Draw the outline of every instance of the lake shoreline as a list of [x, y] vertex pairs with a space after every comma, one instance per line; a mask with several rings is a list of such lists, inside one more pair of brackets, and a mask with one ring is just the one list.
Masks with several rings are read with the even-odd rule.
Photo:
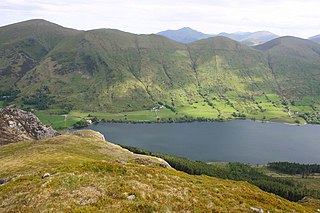
[[77, 128], [71, 128], [67, 130], [75, 129], [79, 129], [92, 125], [96, 125], [100, 123], [115, 123], [122, 124], [120, 123], [127, 124], [164, 124], [177, 123], [175, 124], [182, 123], [186, 123], [205, 122], [211, 123], [218, 122], [222, 122], [220, 123], [226, 122], [242, 120], [246, 121], [252, 121], [258, 123], [274, 123], [287, 125], [292, 126], [297, 126], [314, 125], [318, 125], [320, 124], [308, 123], [306, 122], [302, 124], [294, 123], [280, 122], [265, 120], [259, 120], [247, 118], [237, 118], [233, 119], [228, 119], [222, 120], [218, 119], [216, 120], [212, 119], [208, 119], [198, 120], [199, 119], [191, 120], [187, 120], [189, 121], [183, 120], [177, 120], [169, 122], [170, 121], [133, 121], [113, 120], [108, 120], [100, 121], [84, 126]]
[[141, 148], [155, 152], [167, 153], [172, 155], [186, 157], [192, 160], [199, 160], [207, 162], [237, 162], [248, 163], [253, 165], [260, 164], [264, 164], [275, 161], [286, 161], [304, 163], [320, 163], [319, 151], [320, 147], [318, 141], [320, 134], [319, 125], [290, 125], [282, 123], [256, 121], [248, 119], [244, 120], [231, 120], [228, 122], [207, 122], [203, 121], [183, 122], [158, 123], [102, 122], [85, 127], [82, 129], [90, 129], [102, 133], [108, 141], [119, 144]]

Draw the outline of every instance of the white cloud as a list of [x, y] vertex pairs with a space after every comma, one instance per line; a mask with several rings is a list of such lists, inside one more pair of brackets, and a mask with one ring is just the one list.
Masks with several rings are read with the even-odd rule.
[[316, 34], [320, 34], [320, 14], [318, 10], [320, 3], [318, 0], [245, 0], [174, 0], [141, 0], [137, 1], [123, 0], [90, 0], [92, 1], [82, 0], [2, 0], [0, 3], [0, 25], [3, 25], [33, 18], [43, 18], [61, 25], [78, 29], [110, 28], [114, 28], [135, 33], [152, 33], [171, 28], [175, 29], [187, 26], [208, 33], [212, 33], [242, 31], [249, 31], [268, 30], [281, 35], [293, 35], [303, 37], [308, 37]]

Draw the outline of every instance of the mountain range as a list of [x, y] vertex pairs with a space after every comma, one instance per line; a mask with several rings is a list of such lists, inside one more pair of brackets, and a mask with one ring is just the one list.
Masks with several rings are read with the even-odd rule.
[[66, 108], [91, 112], [100, 111], [116, 113], [117, 112], [147, 110], [158, 105], [164, 105], [173, 112], [173, 116], [184, 116], [214, 118], [229, 118], [242, 115], [253, 118], [264, 119], [292, 116], [290, 112], [304, 113], [316, 111], [320, 103], [320, 44], [312, 41], [294, 37], [285, 37], [277, 38], [253, 48], [223, 36], [211, 37], [187, 44], [179, 43], [159, 35], [138, 35], [110, 29], [101, 29], [85, 31], [70, 29], [42, 20], [31, 20], [0, 28], [0, 91], [3, 99], [8, 96], [17, 96], [12, 103], [36, 106], [40, 109], [53, 108]]
[[[207, 34], [200, 32], [188, 27], [183, 27], [183, 28], [176, 30], [167, 30], [159, 32], [156, 34], [164, 36], [172, 40], [182, 43], [192, 43], [192, 42], [207, 38], [219, 36], [223, 36], [231, 39], [245, 44], [249, 46], [253, 46], [265, 43], [276, 38], [279, 38], [280, 36], [268, 31], [247, 32], [243, 32], [227, 33], [223, 32], [218, 34]], [[316, 35], [311, 37], [308, 39], [316, 42], [320, 44], [320, 35]]]
[[206, 34], [192, 29], [188, 27], [186, 27], [176, 30], [168, 30], [157, 33], [159, 35], [165, 36], [166, 37], [172, 40], [183, 43], [192, 43], [192, 42], [207, 38], [219, 36], [223, 36], [232, 39], [236, 41], [239, 41], [250, 46], [258, 45], [279, 37], [279, 36], [270, 32], [266, 31], [250, 32], [222, 33], [216, 34], [218, 35], [212, 34]]

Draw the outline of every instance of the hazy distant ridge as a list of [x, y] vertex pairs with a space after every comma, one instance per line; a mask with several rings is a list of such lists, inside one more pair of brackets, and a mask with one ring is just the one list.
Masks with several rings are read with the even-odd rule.
[[194, 30], [188, 27], [186, 27], [176, 30], [168, 30], [162, 31], [156, 34], [164, 36], [172, 40], [183, 43], [189, 43], [203, 39], [215, 36], [216, 35], [207, 34]]
[[203, 39], [211, 37], [219, 36], [223, 36], [232, 39], [236, 41], [239, 41], [250, 46], [261, 44], [271, 40], [279, 37], [279, 36], [273, 33], [267, 31], [249, 32], [243, 32], [227, 33], [223, 32], [218, 34], [219, 35], [211, 34], [206, 34], [192, 29], [188, 27], [186, 27], [176, 30], [168, 30], [157, 33], [159, 35], [161, 35], [178, 42], [185, 43], [189, 43]]

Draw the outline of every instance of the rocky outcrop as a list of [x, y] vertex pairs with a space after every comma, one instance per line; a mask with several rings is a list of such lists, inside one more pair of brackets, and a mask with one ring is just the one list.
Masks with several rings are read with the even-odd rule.
[[88, 138], [96, 140], [104, 141], [104, 147], [106, 148], [103, 153], [112, 153], [113, 156], [117, 156], [118, 159], [116, 160], [118, 163], [125, 164], [132, 163], [147, 166], [145, 165], [154, 166], [159, 166], [164, 168], [173, 169], [169, 164], [169, 163], [162, 159], [157, 157], [150, 156], [138, 154], [134, 154], [134, 153], [116, 144], [111, 143], [105, 140], [105, 139], [104, 135], [99, 132], [91, 130], [79, 130], [72, 132], [71, 135], [75, 135], [81, 137]]
[[72, 134], [82, 137], [87, 137], [97, 139], [104, 140], [105, 142], [105, 138], [104, 135], [99, 132], [91, 130], [79, 130], [72, 132]]
[[0, 145], [3, 145], [24, 140], [35, 139], [39, 139], [53, 137], [59, 134], [53, 129], [41, 123], [39, 119], [35, 115], [30, 112], [27, 112], [19, 109], [7, 107], [0, 110]]

